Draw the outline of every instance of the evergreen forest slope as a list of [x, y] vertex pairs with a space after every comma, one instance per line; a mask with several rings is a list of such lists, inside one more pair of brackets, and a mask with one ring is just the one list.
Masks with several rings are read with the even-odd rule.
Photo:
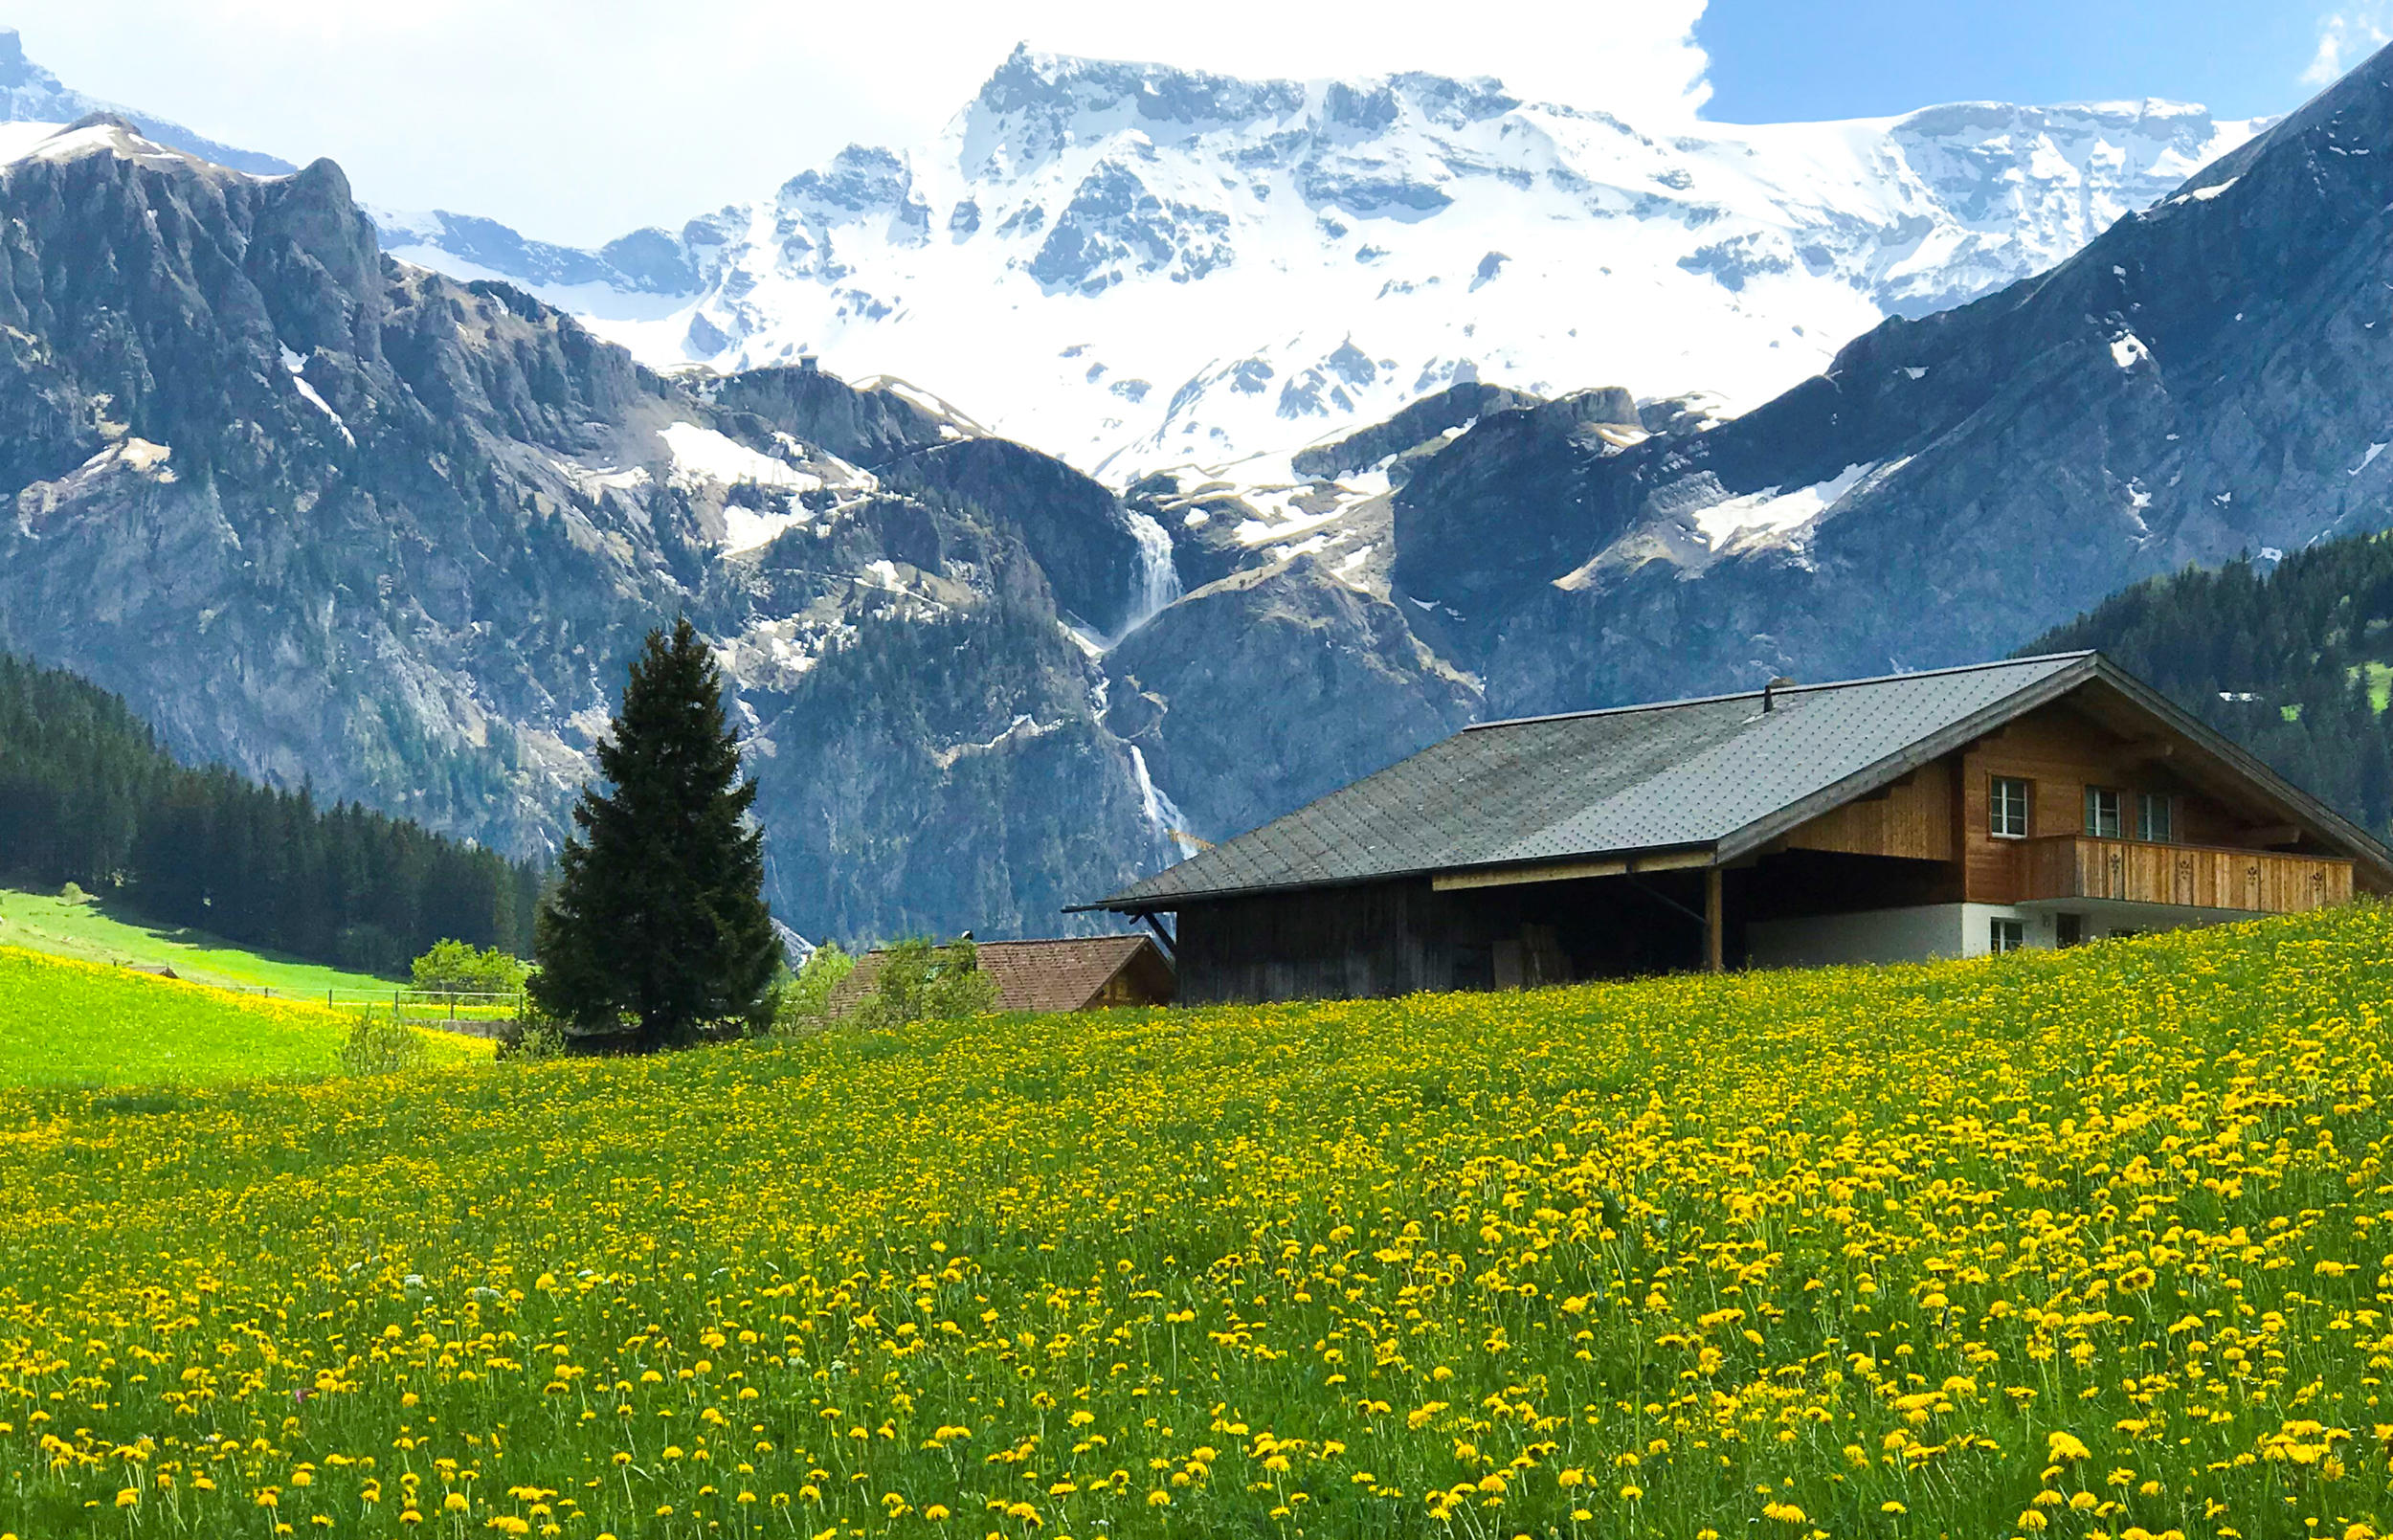
[[367, 1082], [197, 1088], [138, 1103], [49, 1089], [0, 1096], [0, 1531], [62, 1539], [156, 1528], [197, 1536], [294, 1532], [618, 1534], [1476, 1536], [2376, 1535], [2393, 1528], [2374, 1397], [2383, 1328], [2393, 916], [2365, 904], [2292, 919], [1935, 966], [1660, 980], [1490, 996], [935, 1023], [633, 1060], [513, 1063]]
[[2271, 564], [2242, 559], [2213, 569], [2194, 569], [2134, 586], [2031, 644], [2028, 653], [2097, 648], [2270, 763], [2273, 768], [2382, 837], [2393, 832], [2393, 717], [2387, 714], [2388, 685], [2393, 683], [2393, 538], [2376, 535], [2320, 544]]
[[129, 900], [145, 918], [197, 928], [247, 947], [275, 949], [361, 971], [393, 973], [438, 940], [451, 937], [528, 955], [541, 869], [346, 802], [319, 807], [311, 792], [271, 790], [221, 766], [195, 770], [177, 762], [123, 700], [63, 671], [40, 668], [0, 652], [0, 879], [53, 887], [68, 882]]

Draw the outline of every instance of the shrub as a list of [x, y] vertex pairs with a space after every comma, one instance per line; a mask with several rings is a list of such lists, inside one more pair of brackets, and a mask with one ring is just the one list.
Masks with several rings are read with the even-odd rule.
[[337, 1056], [342, 1073], [353, 1076], [392, 1075], [418, 1067], [428, 1054], [422, 1036], [392, 1016], [376, 1016], [369, 1009], [362, 1014]]
[[542, 1061], [565, 1057], [570, 1051], [569, 1042], [562, 1029], [554, 1022], [536, 1016], [510, 1023], [498, 1039], [497, 1060], [519, 1061]]
[[458, 940], [443, 940], [413, 961], [412, 972], [414, 989], [436, 994], [448, 1001], [464, 994], [515, 994], [523, 990], [527, 971], [524, 963], [495, 947], [479, 950]]
[[831, 1018], [830, 998], [839, 986], [853, 971], [857, 961], [834, 943], [826, 943], [816, 949], [793, 980], [781, 992], [773, 1024], [775, 1033], [791, 1034], [820, 1030]]
[[876, 1028], [927, 1019], [960, 1019], [995, 1011], [999, 993], [995, 980], [978, 969], [976, 946], [965, 939], [941, 948], [923, 938], [912, 938], [888, 948], [872, 992], [858, 1007], [852, 1018], [860, 1027]]
[[58, 896], [62, 902], [72, 904], [81, 904], [91, 902], [91, 895], [77, 882], [70, 881], [62, 885]]

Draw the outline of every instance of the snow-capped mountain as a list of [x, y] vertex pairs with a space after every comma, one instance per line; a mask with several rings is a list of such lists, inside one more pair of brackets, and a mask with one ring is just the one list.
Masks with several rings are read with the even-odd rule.
[[1487, 413], [1394, 491], [1383, 542], [1396, 549], [1388, 582], [1405, 604], [1437, 615], [1454, 662], [1486, 680], [1490, 713], [1523, 714], [1745, 685], [1781, 673], [1813, 680], [1963, 662], [2006, 652], [2133, 581], [2254, 555], [2262, 560], [2393, 524], [2393, 48], [2383, 50], [2287, 119], [2047, 272], [1957, 310], [1889, 322], [1841, 349], [1832, 367], [1769, 404], [1692, 435], [1604, 435], [1543, 409]]
[[0, 123], [57, 126], [101, 112], [123, 116], [154, 144], [190, 153], [210, 162], [257, 175], [280, 175], [297, 170], [292, 164], [273, 156], [226, 145], [173, 122], [66, 87], [54, 73], [26, 57], [17, 30], [0, 27]]
[[839, 371], [928, 380], [996, 432], [1054, 451], [1121, 485], [1159, 466], [1223, 464], [1341, 434], [1454, 383], [1478, 379], [1545, 394], [1616, 381], [1649, 398], [1708, 390], [1730, 411], [1754, 406], [1822, 368], [1843, 343], [1886, 318], [1944, 309], [2047, 268], [2251, 136], [2255, 125], [2167, 101], [2041, 107], [1961, 103], [1882, 120], [1651, 132], [1599, 110], [1521, 100], [1493, 81], [1412, 74], [1352, 81], [1253, 80], [1018, 51], [933, 143], [905, 152], [855, 146], [759, 200], [585, 252], [529, 242], [494, 220], [375, 212], [393, 255], [458, 275], [520, 282], [660, 368], [699, 363], [727, 371], [816, 354]]

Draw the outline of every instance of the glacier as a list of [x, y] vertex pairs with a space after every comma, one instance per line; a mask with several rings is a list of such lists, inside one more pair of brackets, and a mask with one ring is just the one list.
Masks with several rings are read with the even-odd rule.
[[659, 368], [728, 371], [813, 357], [846, 375], [929, 378], [990, 431], [1044, 447], [1119, 487], [1162, 467], [1221, 467], [1338, 435], [1459, 382], [1486, 381], [1551, 396], [1598, 381], [1624, 383], [1648, 400], [1707, 391], [1726, 416], [1823, 369], [1839, 346], [1886, 318], [1944, 310], [2050, 267], [2266, 126], [2163, 100], [2047, 106], [1967, 102], [1853, 122], [1649, 130], [1598, 107], [1523, 100], [1495, 81], [1410, 73], [1359, 80], [1258, 80], [1023, 50], [1008, 57], [933, 142], [903, 150], [854, 145], [757, 199], [583, 252], [528, 240], [489, 218], [372, 210], [392, 255], [464, 279], [499, 279], [524, 286]]

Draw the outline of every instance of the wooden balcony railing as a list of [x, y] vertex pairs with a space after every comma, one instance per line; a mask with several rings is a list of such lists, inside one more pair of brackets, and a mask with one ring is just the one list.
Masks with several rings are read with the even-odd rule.
[[2294, 856], [2250, 850], [2062, 836], [2028, 840], [2027, 898], [2031, 900], [2100, 899], [2263, 913], [2301, 912], [2349, 901], [2353, 893], [2353, 864], [2349, 859]]

